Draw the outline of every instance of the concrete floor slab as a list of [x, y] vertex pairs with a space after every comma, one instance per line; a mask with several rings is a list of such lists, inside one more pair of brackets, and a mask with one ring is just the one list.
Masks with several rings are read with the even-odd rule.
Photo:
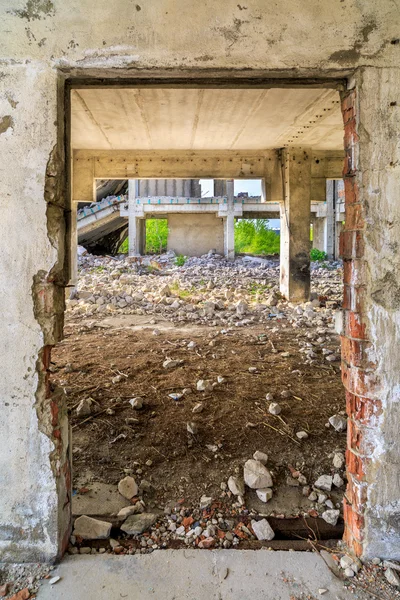
[[[322, 558], [315, 553], [232, 550], [205, 551], [197, 550], [166, 550], [144, 555], [125, 556], [105, 555], [90, 555], [68, 556], [55, 571], [62, 579], [54, 586], [44, 582], [38, 595], [38, 600], [115, 600], [122, 598], [133, 600], [197, 600], [201, 598], [212, 600], [299, 600], [304, 598], [330, 600], [346, 600], [354, 597], [343, 586], [343, 582], [334, 576]], [[323, 589], [329, 590], [322, 594]]]

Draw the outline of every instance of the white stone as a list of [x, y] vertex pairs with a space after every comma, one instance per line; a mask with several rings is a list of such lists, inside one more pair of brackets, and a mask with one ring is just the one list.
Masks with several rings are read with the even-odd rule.
[[179, 360], [175, 360], [168, 358], [163, 362], [163, 366], [166, 370], [167, 369], [173, 368], [180, 364], [180, 362]]
[[296, 432], [296, 437], [301, 440], [304, 439], [308, 439], [309, 436], [307, 432], [303, 431], [298, 431], [300, 432]]
[[346, 431], [347, 427], [347, 419], [344, 417], [340, 415], [337, 414], [330, 417], [329, 420], [330, 425], [338, 432], [342, 432]]
[[273, 415], [278, 415], [281, 413], [282, 409], [280, 405], [277, 403], [274, 402], [270, 403], [268, 410], [269, 413]]
[[334, 527], [337, 523], [338, 519], [340, 515], [340, 511], [335, 509], [329, 509], [325, 511], [324, 511], [321, 516], [327, 523], [332, 525]]
[[110, 535], [112, 524], [107, 522], [98, 520], [84, 515], [82, 515], [75, 520], [74, 527], [74, 536], [89, 540], [102, 539], [107, 539]]
[[259, 521], [252, 520], [251, 523], [252, 528], [258, 540], [264, 540], [268, 541], [272, 540], [275, 536], [275, 534], [273, 530], [266, 519], [263, 519]]
[[200, 508], [204, 508], [208, 507], [211, 503], [212, 501], [212, 497], [208, 497], [204, 495], [200, 498]]
[[192, 412], [196, 414], [202, 412], [204, 408], [204, 404], [202, 403], [196, 403], [192, 410]]
[[250, 459], [245, 463], [244, 468], [244, 480], [247, 486], [253, 489], [266, 488], [271, 488], [273, 484], [271, 475], [268, 469], [258, 460]]
[[129, 516], [133, 514], [137, 514], [143, 512], [144, 508], [142, 503], [138, 501], [135, 505], [129, 506], [123, 508], [118, 512], [117, 517], [120, 519], [125, 519]]
[[316, 488], [326, 491], [331, 491], [332, 487], [333, 480], [332, 476], [326, 475], [321, 475], [314, 484]]
[[231, 476], [228, 480], [228, 487], [232, 494], [236, 496], [243, 496], [245, 492], [245, 488], [244, 483], [239, 477]]
[[346, 576], [350, 578], [355, 576], [355, 575], [354, 571], [350, 568], [348, 568], [350, 567], [346, 568], [344, 572]]
[[93, 402], [91, 398], [87, 398], [81, 400], [76, 410], [76, 413], [78, 417], [83, 417], [91, 415], [92, 405]]
[[136, 397], [129, 400], [129, 404], [136, 410], [140, 410], [143, 406], [143, 399], [140, 397]]
[[265, 503], [269, 501], [272, 497], [273, 496], [273, 492], [271, 488], [263, 488], [261, 489], [257, 489], [256, 492], [257, 495], [260, 500]]
[[339, 474], [335, 474], [333, 477], [333, 484], [334, 486], [339, 488], [343, 486], [344, 485], [344, 481], [340, 476]]
[[127, 476], [118, 483], [118, 490], [121, 495], [129, 500], [138, 494], [138, 487], [136, 483], [134, 478], [130, 476]]
[[60, 581], [61, 579], [61, 577], [59, 576], [55, 576], [49, 580], [49, 585], [54, 585]]
[[345, 458], [343, 454], [339, 452], [338, 452], [334, 454], [333, 460], [333, 464], [336, 469], [341, 469], [345, 463]]
[[267, 464], [268, 460], [268, 455], [265, 453], [257, 450], [253, 455], [253, 459], [260, 462], [265, 465]]
[[209, 392], [213, 391], [213, 385], [211, 381], [210, 380], [206, 380], [200, 379], [202, 380], [198, 380], [196, 386], [197, 391], [200, 391]]
[[400, 587], [400, 578], [397, 572], [390, 567], [385, 569], [384, 573], [387, 580], [390, 584], [396, 587]]

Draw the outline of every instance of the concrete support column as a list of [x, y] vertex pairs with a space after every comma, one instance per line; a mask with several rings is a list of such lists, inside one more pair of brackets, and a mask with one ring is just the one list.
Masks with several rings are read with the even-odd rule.
[[213, 193], [214, 197], [221, 197], [226, 196], [227, 192], [227, 184], [226, 180], [216, 179], [214, 179], [214, 191]]
[[310, 245], [311, 195], [311, 153], [301, 148], [283, 150], [282, 156], [284, 175], [284, 200], [281, 204], [280, 253], [280, 291], [288, 300], [296, 302], [303, 302], [309, 300], [310, 294]]
[[317, 249], [321, 251], [326, 251], [326, 227], [327, 221], [326, 217], [314, 217], [312, 222], [313, 228], [313, 242], [312, 246]]
[[336, 222], [335, 205], [336, 185], [334, 180], [326, 180], [326, 203], [327, 207], [326, 228], [326, 251], [329, 259], [333, 259], [335, 252], [335, 226]]
[[128, 246], [129, 256], [137, 256], [143, 254], [145, 249], [145, 219], [137, 217], [136, 206], [136, 180], [129, 180], [128, 185]]
[[235, 256], [234, 241], [234, 180], [232, 179], [226, 181], [227, 200], [227, 215], [225, 219], [224, 228], [224, 241], [225, 257], [229, 260], [234, 260]]

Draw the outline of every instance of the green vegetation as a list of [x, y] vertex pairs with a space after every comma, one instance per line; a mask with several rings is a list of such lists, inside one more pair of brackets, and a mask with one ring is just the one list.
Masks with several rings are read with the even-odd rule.
[[168, 230], [168, 223], [167, 219], [146, 219], [146, 254], [161, 254], [167, 250]]
[[175, 265], [178, 266], [183, 266], [188, 258], [181, 254], [177, 256], [175, 260]]
[[312, 261], [318, 261], [318, 262], [327, 260], [327, 253], [323, 251], [316, 249], [318, 248], [313, 248], [310, 253], [311, 262]]
[[268, 227], [268, 219], [258, 219], [252, 220], [240, 219], [235, 222], [235, 252], [240, 253], [247, 253], [261, 255], [279, 254], [280, 248], [280, 236]]
[[[146, 219], [146, 248], [145, 250], [146, 254], [160, 254], [167, 251], [168, 229], [168, 223], [167, 219]], [[129, 245], [128, 238], [126, 238], [119, 248], [119, 253], [123, 253], [127, 254], [129, 250]]]

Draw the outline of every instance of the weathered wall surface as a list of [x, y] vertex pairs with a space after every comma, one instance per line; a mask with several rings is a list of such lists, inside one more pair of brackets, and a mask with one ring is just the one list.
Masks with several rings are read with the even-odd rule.
[[168, 214], [168, 250], [173, 250], [178, 254], [190, 256], [201, 256], [210, 250], [215, 249], [219, 254], [224, 255], [224, 236], [223, 219], [218, 217], [214, 214]]
[[[46, 167], [63, 127], [56, 82], [70, 76], [135, 77], [142, 75], [179, 77], [197, 75], [316, 77], [344, 76], [360, 66], [364, 69], [361, 113], [368, 120], [360, 138], [368, 149], [360, 160], [365, 170], [372, 159], [376, 165], [361, 183], [368, 202], [368, 217], [376, 232], [367, 236], [368, 291], [374, 299], [369, 312], [374, 359], [378, 360], [383, 404], [397, 416], [379, 420], [379, 438], [369, 476], [380, 480], [369, 492], [367, 535], [373, 549], [399, 555], [393, 544], [399, 530], [397, 481], [399, 457], [395, 442], [398, 417], [398, 295], [397, 285], [399, 224], [398, 183], [399, 155], [390, 128], [399, 109], [378, 108], [378, 101], [400, 101], [394, 80], [398, 72], [380, 69], [398, 65], [400, 55], [398, 6], [391, 0], [302, 1], [289, 0], [281, 7], [267, 0], [200, 2], [192, 0], [97, 0], [0, 0], [0, 194], [1, 212], [0, 309], [1, 371], [0, 472], [0, 558], [6, 560], [52, 560], [62, 545], [60, 537], [67, 531], [68, 499], [56, 491], [68, 488], [67, 444], [62, 399], [46, 386], [45, 370], [49, 360], [49, 347], [59, 339], [62, 282], [63, 228], [62, 190], [52, 196], [47, 186], [60, 181], [59, 169], [51, 167], [46, 183]], [[390, 529], [383, 549], [372, 529], [375, 525]], [[385, 508], [387, 498], [393, 499], [390, 508]], [[383, 247], [376, 231], [385, 237]], [[397, 94], [397, 98], [388, 98], [389, 91]], [[368, 85], [374, 98], [369, 100]]]

